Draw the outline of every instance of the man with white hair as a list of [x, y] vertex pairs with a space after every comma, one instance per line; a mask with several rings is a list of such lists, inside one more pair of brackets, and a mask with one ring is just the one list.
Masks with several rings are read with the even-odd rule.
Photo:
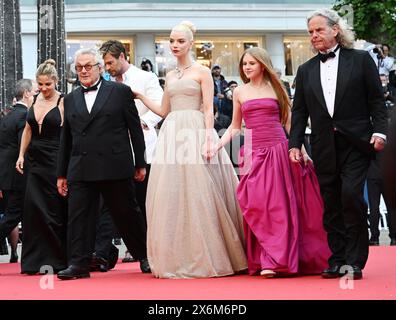
[[58, 192], [64, 196], [69, 195], [68, 204], [68, 241], [69, 255], [68, 268], [58, 273], [58, 279], [69, 280], [90, 277], [89, 270], [93, 249], [94, 231], [100, 194], [101, 195], [128, 249], [140, 262], [141, 271], [145, 273], [150, 272], [146, 251], [146, 233], [145, 222], [135, 197], [135, 187], [132, 180], [141, 181], [146, 177], [146, 163], [144, 158], [145, 144], [139, 116], [129, 87], [120, 83], [104, 81], [100, 75], [103, 69], [103, 59], [96, 49], [81, 49], [75, 55], [75, 67], [82, 85], [64, 98], [65, 107], [64, 126], [62, 131], [58, 162]]
[[300, 149], [303, 142], [305, 129], [308, 117], [310, 117], [312, 130], [311, 137], [312, 155], [324, 204], [324, 227], [328, 234], [328, 243], [332, 253], [329, 259], [329, 268], [323, 271], [322, 276], [327, 279], [342, 276], [347, 272], [355, 279], [360, 279], [368, 257], [368, 244], [367, 206], [363, 197], [363, 190], [370, 159], [374, 153], [384, 149], [387, 127], [387, 118], [382, 90], [376, 66], [368, 52], [352, 49], [354, 36], [344, 20], [333, 10], [324, 9], [312, 13], [307, 20], [311, 43], [318, 54], [299, 67], [296, 78], [296, 88], [293, 105], [291, 130], [289, 144], [289, 155], [292, 162], [299, 162], [302, 157]]

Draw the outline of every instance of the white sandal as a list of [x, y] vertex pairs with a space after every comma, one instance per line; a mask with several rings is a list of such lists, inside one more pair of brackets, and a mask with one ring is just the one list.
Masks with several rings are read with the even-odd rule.
[[267, 269], [265, 269], [261, 271], [260, 274], [263, 278], [271, 278], [275, 277], [276, 273], [275, 271]]

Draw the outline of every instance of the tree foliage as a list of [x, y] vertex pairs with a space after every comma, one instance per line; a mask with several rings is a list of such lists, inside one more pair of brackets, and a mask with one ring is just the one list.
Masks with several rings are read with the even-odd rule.
[[348, 10], [348, 6], [352, 7], [353, 13], [353, 26], [357, 39], [363, 39], [374, 44], [381, 43], [386, 43], [390, 45], [394, 48], [396, 47], [396, 0], [336, 0], [334, 8], [337, 11], [341, 9], [340, 14], [351, 14]]

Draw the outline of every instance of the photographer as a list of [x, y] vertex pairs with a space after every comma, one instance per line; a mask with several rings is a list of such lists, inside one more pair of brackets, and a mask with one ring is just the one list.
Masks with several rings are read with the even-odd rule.
[[393, 91], [394, 89], [389, 85], [389, 81], [388, 76], [384, 74], [380, 74], [380, 78], [382, 85], [385, 101], [385, 105], [387, 109], [389, 115], [389, 117], [396, 101], [395, 92]]
[[376, 64], [379, 72], [379, 74], [384, 74], [388, 76], [393, 67], [394, 62], [394, 58], [393, 57], [389, 55], [390, 48], [389, 45], [385, 44], [381, 45], [382, 44], [377, 44], [372, 50], [370, 53]]
[[228, 84], [224, 77], [221, 73], [221, 69], [220, 65], [216, 64], [214, 64], [212, 68], [212, 76], [214, 84], [214, 99], [213, 103], [217, 106], [220, 111], [221, 109], [222, 101], [225, 97], [224, 96], [224, 92], [225, 90], [228, 86]]
[[230, 122], [232, 118], [233, 108], [233, 90], [238, 86], [237, 82], [233, 80], [229, 82], [227, 87], [224, 91], [224, 99], [222, 99], [221, 106], [219, 112], [224, 115], [230, 118]]
[[148, 59], [147, 58], [143, 58], [141, 64], [141, 69], [148, 72], [154, 72], [153, 70], [153, 66], [152, 62]]

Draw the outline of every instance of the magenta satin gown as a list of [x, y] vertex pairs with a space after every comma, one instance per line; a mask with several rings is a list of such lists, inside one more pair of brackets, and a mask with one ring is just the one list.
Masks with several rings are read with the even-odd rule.
[[327, 260], [331, 254], [327, 242], [327, 236], [322, 224], [323, 205], [316, 176], [312, 165], [296, 164], [291, 163], [288, 156], [288, 142], [284, 131], [279, 119], [279, 109], [277, 100], [269, 98], [247, 100], [241, 107], [243, 118], [246, 124], [245, 137], [245, 144], [241, 153], [243, 160], [240, 166], [241, 179], [237, 191], [237, 196], [244, 218], [249, 274], [257, 274], [260, 270], [267, 269], [273, 270], [281, 274], [313, 274], [322, 272], [328, 265]]

